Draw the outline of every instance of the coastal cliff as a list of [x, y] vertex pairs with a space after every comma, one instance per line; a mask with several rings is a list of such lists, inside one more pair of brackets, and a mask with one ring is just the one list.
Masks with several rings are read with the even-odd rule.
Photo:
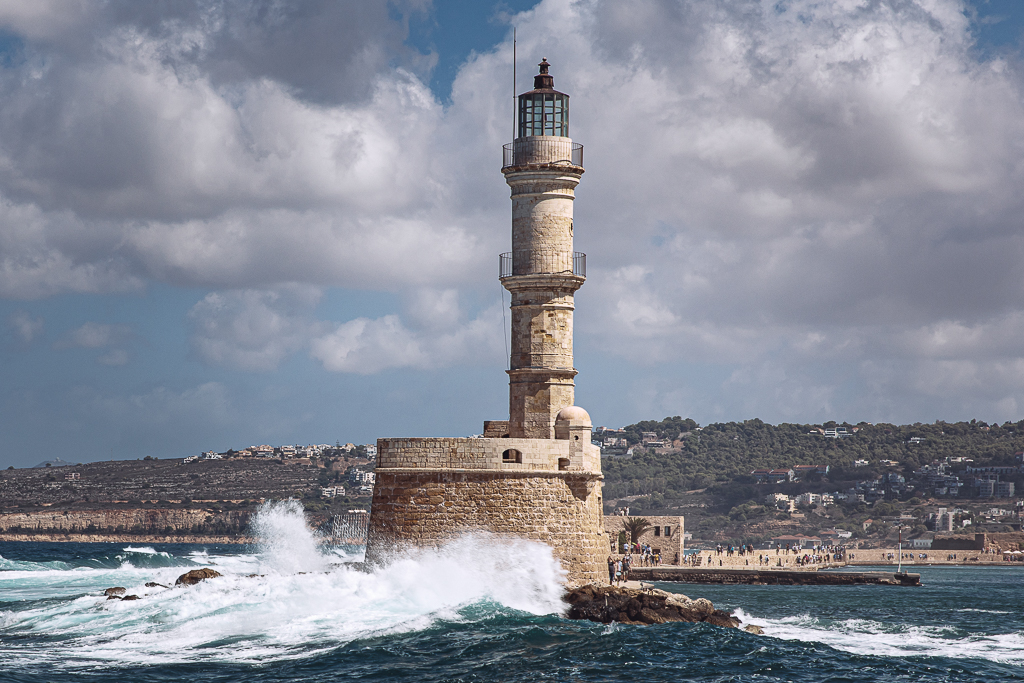
[[251, 514], [248, 510], [216, 511], [205, 509], [176, 508], [162, 509], [126, 508], [122, 509], [68, 510], [50, 510], [2, 513], [0, 517], [0, 540], [15, 541], [129, 542], [204, 543], [242, 543], [250, 541], [246, 534]]

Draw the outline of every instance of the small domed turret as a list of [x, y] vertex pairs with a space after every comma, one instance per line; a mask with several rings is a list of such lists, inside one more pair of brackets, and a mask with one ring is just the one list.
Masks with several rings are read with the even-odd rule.
[[572, 427], [592, 427], [591, 419], [587, 411], [580, 407], [576, 406], [568, 406], [561, 409], [556, 416], [556, 424], [560, 422], [567, 423]]

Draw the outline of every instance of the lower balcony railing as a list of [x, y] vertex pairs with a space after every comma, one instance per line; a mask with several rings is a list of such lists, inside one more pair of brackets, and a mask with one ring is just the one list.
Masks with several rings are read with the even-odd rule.
[[[535, 274], [517, 272], [513, 265], [513, 254], [510, 252], [499, 254], [499, 277], [502, 278], [523, 274]], [[572, 259], [572, 274], [577, 276], [586, 277], [586, 254], [581, 252], [573, 252]], [[539, 271], [537, 274], [544, 272], [551, 272], [555, 273], [568, 271], [545, 270], [547, 271]]]

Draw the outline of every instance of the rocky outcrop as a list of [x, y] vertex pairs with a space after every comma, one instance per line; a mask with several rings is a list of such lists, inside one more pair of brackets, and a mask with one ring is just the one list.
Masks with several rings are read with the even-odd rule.
[[113, 587], [105, 590], [104, 594], [107, 600], [120, 600], [127, 601], [138, 600], [139, 596], [133, 594], [131, 595], [126, 595], [126, 589], [123, 587]]
[[692, 600], [685, 596], [656, 589], [639, 590], [612, 586], [587, 585], [569, 590], [563, 598], [570, 606], [566, 616], [571, 619], [584, 619], [602, 623], [616, 622], [630, 624], [657, 624], [669, 622], [703, 622], [727, 628], [738, 628], [740, 620], [723, 611], [716, 610], [711, 602], [705, 599]]
[[188, 586], [194, 585], [206, 579], [223, 576], [218, 572], [209, 568], [202, 568], [193, 570], [179, 576], [175, 583], [175, 586], [183, 585]]

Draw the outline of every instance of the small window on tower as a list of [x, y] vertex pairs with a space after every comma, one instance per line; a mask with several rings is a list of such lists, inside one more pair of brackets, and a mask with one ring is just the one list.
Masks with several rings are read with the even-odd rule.
[[522, 456], [521, 452], [515, 449], [508, 449], [503, 452], [502, 457], [502, 463], [522, 463]]
[[654, 536], [656, 537], [660, 537], [661, 528], [657, 526], [655, 526], [654, 528], [653, 526]]
[[671, 527], [669, 526], [665, 526], [664, 529], [664, 536], [667, 537], [671, 537]]
[[564, 471], [569, 469], [569, 465], [570, 461], [568, 458], [558, 458], [558, 469]]

